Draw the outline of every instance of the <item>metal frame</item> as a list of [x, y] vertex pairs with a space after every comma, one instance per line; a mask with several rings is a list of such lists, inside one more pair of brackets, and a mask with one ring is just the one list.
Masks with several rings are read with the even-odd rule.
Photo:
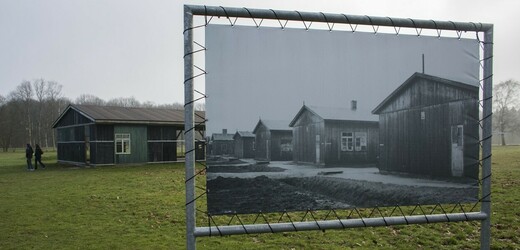
[[[213, 232], [218, 231], [220, 235], [227, 235], [253, 233], [266, 233], [313, 230], [338, 229], [413, 224], [465, 221], [481, 221], [481, 249], [489, 249], [491, 241], [490, 225], [491, 205], [491, 146], [492, 82], [493, 24], [408, 19], [384, 17], [377, 17], [309, 12], [287, 11], [260, 9], [232, 8], [225, 7], [184, 5], [184, 69], [185, 101], [186, 179], [186, 231], [187, 249], [196, 249], [195, 238], [203, 236], [211, 236]], [[196, 223], [195, 190], [194, 123], [194, 110], [193, 57], [193, 15], [206, 16], [220, 16], [228, 18], [243, 18], [300, 21], [304, 22], [340, 23], [352, 25], [369, 25], [373, 27], [384, 26], [398, 28], [415, 28], [420, 35], [419, 29], [435, 29], [440, 34], [439, 30], [447, 30], [456, 31], [458, 35], [464, 31], [484, 32], [484, 39], [483, 78], [481, 83], [483, 91], [483, 123], [481, 187], [481, 212], [455, 213], [393, 216], [377, 218], [335, 220], [304, 222], [222, 226], [216, 227], [197, 227]]]

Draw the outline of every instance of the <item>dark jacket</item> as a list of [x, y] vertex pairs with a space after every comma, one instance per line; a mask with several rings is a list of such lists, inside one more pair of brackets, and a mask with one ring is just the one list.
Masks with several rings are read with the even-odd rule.
[[41, 154], [42, 156], [43, 152], [40, 147], [36, 147], [35, 152], [35, 158], [39, 160], [41, 159]]
[[32, 158], [32, 156], [34, 152], [31, 146], [29, 145], [27, 145], [26, 150], [26, 158]]

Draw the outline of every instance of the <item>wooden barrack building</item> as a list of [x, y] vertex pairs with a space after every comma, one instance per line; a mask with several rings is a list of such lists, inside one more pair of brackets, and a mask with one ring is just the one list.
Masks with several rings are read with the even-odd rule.
[[[88, 105], [69, 105], [53, 124], [57, 132], [58, 162], [69, 163], [77, 165], [104, 165], [138, 163], [159, 162], [174, 162], [184, 160], [184, 110], [178, 110], [159, 108], [135, 108]], [[195, 119], [197, 133], [196, 136], [199, 140], [196, 146], [196, 158], [203, 160], [205, 156], [203, 140], [204, 136], [204, 112], [196, 112]]]
[[252, 134], [255, 134], [255, 159], [259, 160], [274, 161], [292, 161], [292, 130], [289, 126], [289, 121], [275, 120], [266, 120], [260, 119], [254, 129]]
[[379, 167], [382, 172], [395, 172], [433, 176], [478, 178], [479, 134], [479, 111], [478, 106], [479, 90], [477, 86], [420, 73], [414, 73], [374, 109], [373, 113], [379, 115], [380, 139], [380, 156]]
[[322, 165], [346, 165], [364, 163], [376, 163], [378, 154], [378, 142], [379, 138], [378, 129], [378, 117], [372, 114], [368, 111], [364, 112], [357, 109], [357, 102], [354, 100], [350, 107], [344, 107], [338, 108], [311, 106], [303, 105], [289, 125], [293, 130], [293, 149], [294, 161], [300, 163], [308, 163]]

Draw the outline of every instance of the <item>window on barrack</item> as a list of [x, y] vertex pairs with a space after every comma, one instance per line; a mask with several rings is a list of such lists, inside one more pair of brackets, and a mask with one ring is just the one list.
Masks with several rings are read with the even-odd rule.
[[129, 154], [131, 153], [130, 140], [130, 134], [115, 134], [115, 140], [116, 154]]

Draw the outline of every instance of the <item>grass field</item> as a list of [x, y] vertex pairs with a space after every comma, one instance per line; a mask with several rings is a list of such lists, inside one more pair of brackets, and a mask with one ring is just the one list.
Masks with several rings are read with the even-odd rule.
[[[23, 152], [11, 153], [0, 153], [0, 249], [185, 249], [184, 173], [183, 164], [116, 166], [90, 168], [79, 168], [56, 164], [55, 152], [44, 153], [43, 162], [47, 163], [48, 169], [26, 172]], [[462, 222], [422, 225], [304, 232], [199, 238], [196, 245], [200, 249], [343, 249], [347, 248], [424, 249], [438, 248], [459, 249], [477, 249], [479, 245], [479, 222]], [[520, 249], [520, 146], [493, 148], [492, 245], [493, 249]], [[208, 225], [200, 215], [197, 223]], [[198, 203], [204, 205], [204, 201]]]

